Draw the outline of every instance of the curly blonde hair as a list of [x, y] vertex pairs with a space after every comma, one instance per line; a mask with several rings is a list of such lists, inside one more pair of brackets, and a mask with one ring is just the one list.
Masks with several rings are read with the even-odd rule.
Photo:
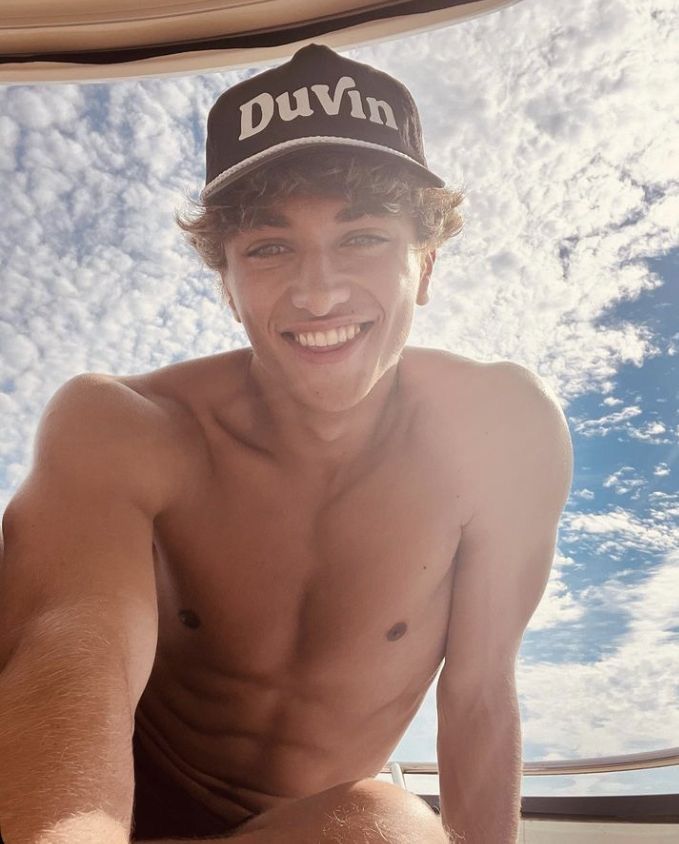
[[464, 222], [458, 208], [464, 198], [463, 191], [424, 185], [420, 176], [406, 164], [369, 151], [317, 150], [292, 153], [279, 161], [273, 161], [244, 177], [220, 193], [217, 200], [206, 203], [192, 202], [193, 209], [175, 215], [176, 221], [208, 268], [219, 271], [227, 269], [225, 242], [238, 232], [250, 228], [256, 221], [259, 212], [291, 196], [337, 196], [371, 213], [409, 216], [415, 224], [419, 249], [428, 250], [435, 249], [460, 232]]

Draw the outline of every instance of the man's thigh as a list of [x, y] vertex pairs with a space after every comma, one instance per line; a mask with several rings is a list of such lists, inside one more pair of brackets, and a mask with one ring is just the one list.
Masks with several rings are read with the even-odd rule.
[[444, 844], [448, 841], [439, 818], [424, 800], [394, 785], [371, 779], [365, 779], [340, 785], [311, 796], [294, 800], [270, 810], [248, 821], [227, 839], [235, 844], [318, 844], [325, 842], [332, 844], [368, 844], [372, 842], [379, 844]]

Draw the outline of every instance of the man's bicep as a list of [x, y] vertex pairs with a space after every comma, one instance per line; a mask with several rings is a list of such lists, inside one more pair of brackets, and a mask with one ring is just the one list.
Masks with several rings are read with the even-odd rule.
[[[106, 376], [79, 376], [60, 388], [46, 408], [38, 428], [33, 466], [3, 514], [4, 552], [0, 578], [0, 669], [14, 656], [48, 640], [61, 648], [63, 631], [78, 630], [83, 642], [103, 644], [116, 667], [125, 665], [135, 705], [147, 681], [155, 654], [157, 635], [157, 605], [153, 553], [153, 520], [165, 497], [164, 466], [153, 446], [167, 436], [144, 400]], [[73, 648], [66, 653], [69, 660], [79, 659], [79, 653]]]
[[484, 475], [474, 513], [464, 528], [457, 553], [445, 664], [439, 683], [439, 703], [451, 702], [466, 695], [477, 696], [484, 688], [491, 694], [509, 682], [513, 684], [515, 660], [525, 629], [544, 592], [552, 566], [559, 520], [570, 486], [572, 470], [572, 451], [564, 414], [539, 379], [526, 370], [511, 366], [508, 376], [516, 382], [510, 388], [502, 421], [488, 425], [486, 460], [483, 465]]

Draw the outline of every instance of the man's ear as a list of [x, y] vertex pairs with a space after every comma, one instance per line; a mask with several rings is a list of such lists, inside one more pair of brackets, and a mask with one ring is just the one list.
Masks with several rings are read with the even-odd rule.
[[426, 305], [429, 301], [429, 289], [430, 281], [436, 258], [436, 249], [421, 255], [421, 273], [416, 301], [418, 305]]
[[220, 271], [222, 283], [223, 296], [234, 318], [238, 323], [242, 323], [242, 322], [232, 295], [227, 280], [227, 271], [225, 270]]

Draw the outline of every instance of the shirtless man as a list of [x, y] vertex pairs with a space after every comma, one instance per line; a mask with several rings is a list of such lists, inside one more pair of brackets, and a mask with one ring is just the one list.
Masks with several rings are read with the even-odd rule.
[[[425, 305], [438, 244], [460, 229], [456, 195], [426, 168], [416, 107], [400, 82], [313, 45], [272, 71], [250, 78], [222, 95], [209, 115], [205, 213], [182, 224], [209, 265], [219, 269], [225, 299], [252, 346], [127, 378], [87, 373], [69, 381], [52, 397], [39, 426], [33, 468], [4, 514], [5, 553], [0, 575], [0, 826], [6, 844], [82, 844], [209, 837], [246, 844], [342, 842], [513, 844], [520, 812], [521, 736], [514, 673], [518, 645], [550, 575], [558, 521], [571, 481], [571, 448], [563, 413], [538, 376], [511, 362], [485, 364], [442, 351], [404, 347], [416, 304]], [[376, 779], [443, 664], [436, 688], [442, 822], [419, 797]]]

